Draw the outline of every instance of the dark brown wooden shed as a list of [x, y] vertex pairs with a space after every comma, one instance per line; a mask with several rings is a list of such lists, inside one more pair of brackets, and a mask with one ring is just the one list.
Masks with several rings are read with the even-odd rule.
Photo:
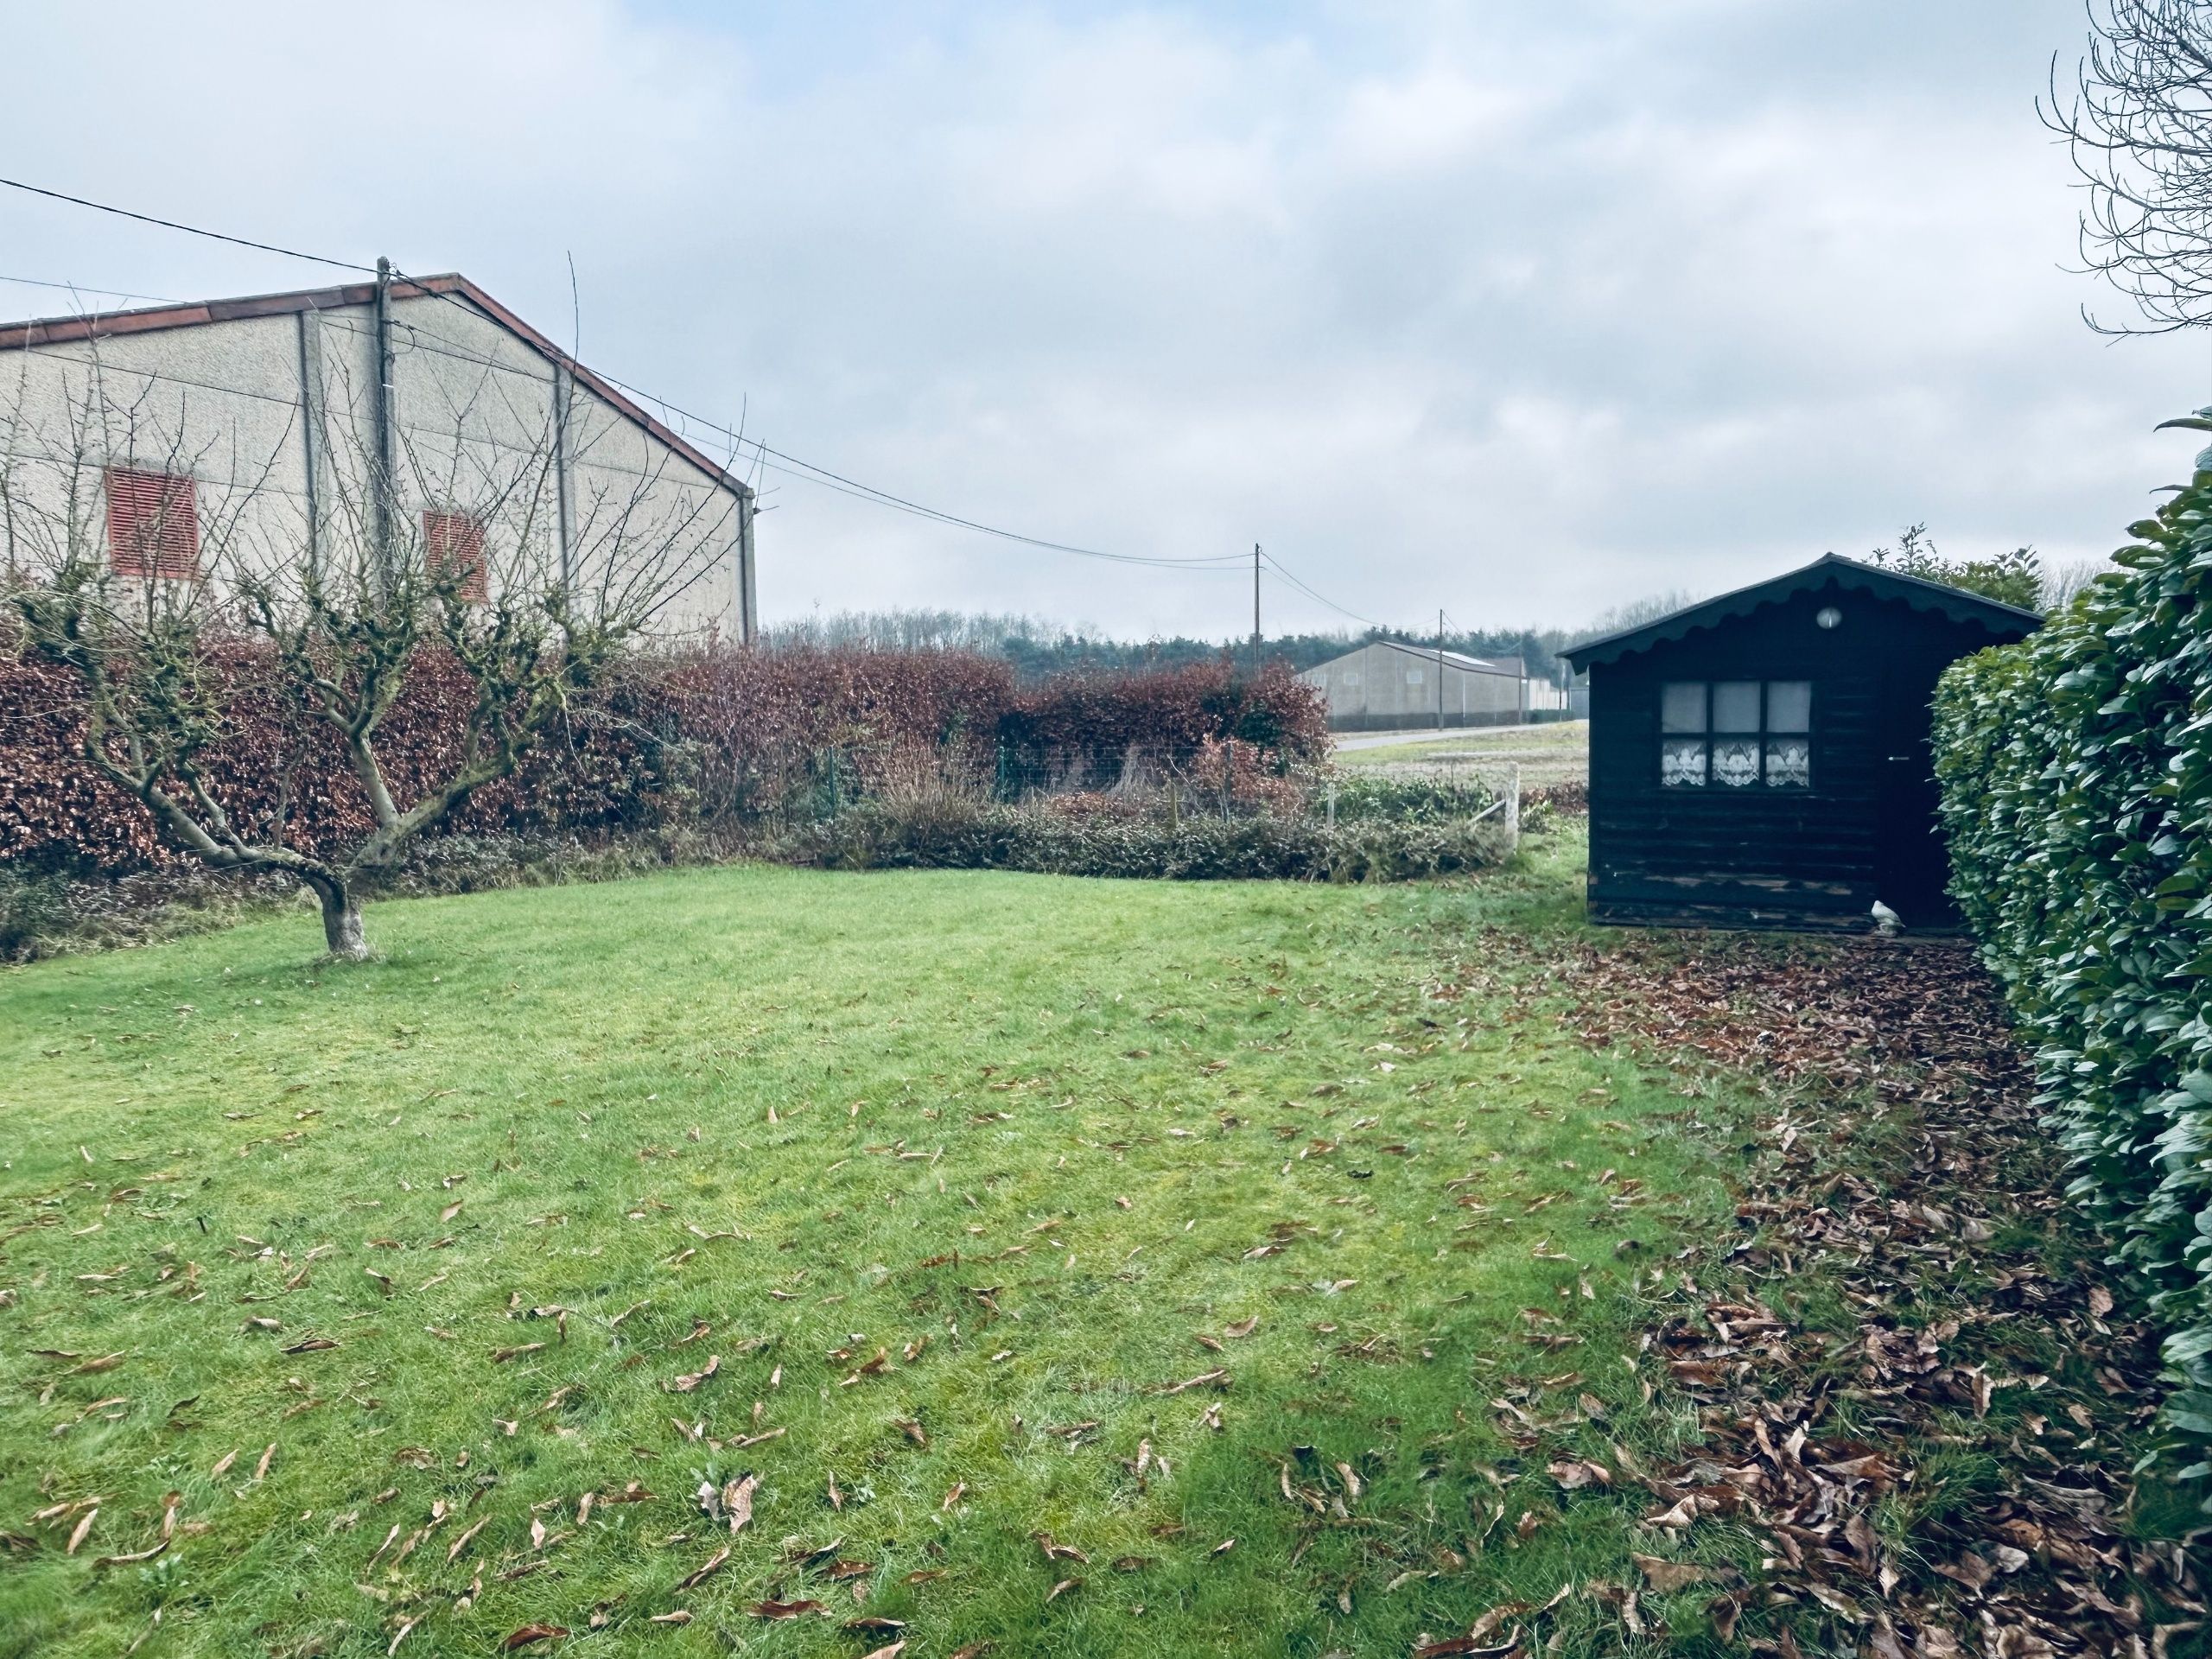
[[2037, 613], [1830, 554], [1802, 569], [1577, 646], [1563, 655], [1590, 676], [1589, 912], [1593, 920], [1614, 924], [1848, 930], [1867, 929], [1878, 899], [1916, 929], [1954, 926], [1929, 744], [1930, 701], [1942, 669], [1974, 650], [2023, 638], [2040, 624]]

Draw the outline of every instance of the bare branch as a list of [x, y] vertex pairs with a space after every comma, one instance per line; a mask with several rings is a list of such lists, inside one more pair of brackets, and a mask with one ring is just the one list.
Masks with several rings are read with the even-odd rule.
[[2140, 321], [2107, 322], [2084, 308], [2084, 319], [2106, 334], [2161, 334], [2212, 323], [2212, 13], [2197, 0], [2086, 0], [2092, 39], [2069, 86], [2062, 89], [2056, 56], [2038, 114], [2047, 127], [2065, 140], [2088, 204], [2080, 219], [2079, 237], [2084, 268], [2104, 277], [2134, 302]]

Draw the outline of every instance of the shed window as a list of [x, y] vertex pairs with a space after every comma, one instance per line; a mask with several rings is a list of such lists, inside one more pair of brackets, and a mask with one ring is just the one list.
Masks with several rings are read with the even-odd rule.
[[128, 577], [189, 581], [200, 575], [200, 545], [194, 480], [191, 478], [111, 467], [105, 474], [110, 557], [116, 574]]
[[1811, 683], [1730, 681], [1663, 683], [1661, 701], [1660, 779], [1662, 787], [1808, 788]]
[[469, 602], [483, 602], [489, 594], [482, 524], [466, 514], [428, 510], [422, 515], [427, 570], [434, 576], [456, 576], [459, 598]]
[[1405, 671], [1405, 683], [1409, 685], [1416, 685], [1423, 683], [1423, 671], [1416, 666]]

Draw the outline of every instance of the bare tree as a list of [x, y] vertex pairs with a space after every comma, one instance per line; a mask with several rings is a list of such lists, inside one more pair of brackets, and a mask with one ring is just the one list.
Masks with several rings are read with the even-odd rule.
[[2079, 230], [2084, 264], [2135, 301], [2141, 321], [2113, 325], [2083, 309], [2084, 319], [2101, 334], [2161, 334], [2212, 323], [2212, 10], [2198, 0], [2087, 0], [2091, 42], [2069, 87], [2062, 92], [2054, 57], [2048, 101], [2038, 100], [2038, 112], [2047, 127], [2064, 138], [2089, 200]]
[[2107, 559], [2074, 559], [2050, 568], [2044, 572], [2041, 608], [2053, 615], [2069, 609], [2075, 599], [2091, 588], [2102, 575], [2117, 573], [2117, 568]]
[[[404, 434], [392, 479], [355, 425], [341, 428], [321, 503], [293, 500], [271, 476], [279, 443], [246, 442], [153, 375], [131, 391], [129, 370], [85, 365], [60, 416], [21, 396], [0, 416], [0, 520], [16, 609], [30, 647], [74, 674], [84, 696], [83, 760], [144, 805], [168, 839], [217, 870], [283, 872], [315, 894], [333, 957], [365, 958], [362, 889], [486, 785], [508, 776], [552, 723], [604, 682], [632, 645], [663, 623], [670, 605], [725, 556], [734, 502], [675, 466], [658, 446], [628, 446], [644, 464], [602, 466], [562, 531], [556, 473], [556, 432], [527, 410], [478, 410], [477, 398], [504, 394], [489, 375], [454, 394], [437, 421]], [[344, 850], [306, 850], [289, 839], [283, 806], [244, 823], [209, 781], [210, 754], [231, 734], [240, 657], [257, 659], [295, 722], [334, 733], [374, 826]], [[409, 795], [396, 782], [379, 749], [385, 722], [411, 674], [434, 653], [449, 658], [470, 691], [451, 761]], [[135, 520], [136, 546], [118, 546], [113, 502], [118, 460], [142, 478], [193, 478], [203, 499], [179, 493]], [[164, 519], [172, 506], [194, 515], [189, 538]], [[440, 505], [418, 515], [396, 510], [404, 486], [406, 499]], [[595, 441], [568, 434], [571, 455]], [[162, 561], [188, 539], [192, 557]]]
[[844, 610], [825, 613], [817, 608], [812, 614], [777, 625], [763, 632], [762, 642], [772, 648], [807, 647], [830, 649], [850, 646], [891, 650], [968, 650], [995, 652], [1010, 639], [1049, 640], [1065, 637], [1082, 637], [1097, 632], [1085, 624], [1066, 626], [1043, 617], [1020, 613], [967, 613], [946, 609], [911, 608], [875, 611]]
[[1576, 639], [1593, 639], [1651, 622], [1700, 602], [1705, 595], [1688, 589], [1669, 589], [1608, 608], [1594, 618], [1586, 626], [1573, 632]]

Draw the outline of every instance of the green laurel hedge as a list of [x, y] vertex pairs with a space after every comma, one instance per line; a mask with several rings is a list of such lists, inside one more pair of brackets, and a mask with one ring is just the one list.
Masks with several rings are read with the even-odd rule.
[[[2102, 1222], [2171, 1333], [2163, 1350], [2175, 1382], [2166, 1420], [2200, 1455], [2190, 1475], [2212, 1473], [2202, 1453], [2212, 1442], [2212, 448], [2156, 516], [2133, 524], [2117, 565], [2036, 636], [1954, 664], [1936, 694], [1936, 759], [1957, 899], [2036, 1044], [2042, 1089], [2075, 1173], [2069, 1192]], [[2181, 424], [2212, 432], [2212, 409]]]

